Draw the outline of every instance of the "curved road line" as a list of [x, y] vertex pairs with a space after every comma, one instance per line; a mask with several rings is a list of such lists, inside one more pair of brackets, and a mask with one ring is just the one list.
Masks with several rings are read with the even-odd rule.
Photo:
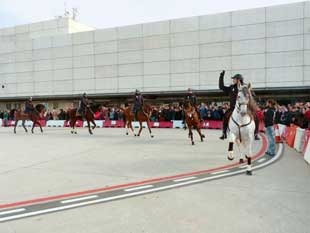
[[[69, 194], [61, 200], [53, 200], [54, 196], [49, 198], [50, 202], [44, 202], [39, 200], [48, 201], [47, 198], [43, 199], [43, 198], [34, 200], [4, 205], [2, 206], [8, 206], [15, 207], [23, 205], [23, 208], [15, 209], [6, 209], [0, 213], [0, 222], [8, 221], [55, 212], [100, 203], [132, 197], [165, 190], [213, 180], [240, 174], [246, 171], [244, 164], [235, 163], [231, 165], [220, 167], [220, 168], [178, 175], [169, 178], [165, 177], [151, 180], [133, 183], [139, 185], [130, 185], [128, 184], [110, 187], [109, 191], [106, 189], [91, 196]], [[267, 143], [266, 139], [263, 135], [263, 146], [257, 155], [255, 155], [256, 160], [253, 163], [252, 170], [260, 169], [271, 164], [281, 157], [284, 145], [280, 144], [277, 153], [274, 157], [265, 156], [261, 158], [266, 149]], [[69, 199], [63, 200], [66, 198], [80, 196], [80, 198]], [[79, 193], [90, 194], [92, 190]], [[21, 204], [27, 202], [28, 206]], [[36, 204], [29, 205], [31, 202]], [[149, 184], [145, 185], [141, 186], [141, 184]], [[116, 187], [122, 187], [120, 188], [114, 188]], [[128, 187], [125, 189], [121, 188]]]

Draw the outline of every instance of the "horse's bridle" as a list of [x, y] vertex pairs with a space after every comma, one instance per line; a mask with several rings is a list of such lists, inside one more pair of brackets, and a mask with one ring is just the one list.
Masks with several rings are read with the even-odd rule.
[[[245, 127], [251, 124], [252, 120], [253, 120], [251, 116], [250, 117], [250, 122], [246, 124], [240, 125], [233, 117], [232, 115], [231, 117], [232, 121], [237, 125], [239, 133], [240, 143], [242, 142], [241, 132], [241, 128], [244, 127]], [[237, 113], [240, 114], [241, 108], [241, 106], [245, 105], [249, 105], [248, 104], [247, 102], [240, 102], [242, 103], [237, 102], [236, 109]]]
[[237, 113], [240, 114], [241, 108], [241, 106], [246, 105], [248, 105], [248, 103], [244, 102], [241, 103], [237, 102]]

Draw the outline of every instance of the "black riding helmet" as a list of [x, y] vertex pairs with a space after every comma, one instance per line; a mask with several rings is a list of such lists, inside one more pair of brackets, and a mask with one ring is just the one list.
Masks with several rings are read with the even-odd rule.
[[244, 79], [242, 75], [240, 74], [236, 74], [231, 78], [234, 79], [240, 80], [240, 81], [243, 86], [244, 80]]

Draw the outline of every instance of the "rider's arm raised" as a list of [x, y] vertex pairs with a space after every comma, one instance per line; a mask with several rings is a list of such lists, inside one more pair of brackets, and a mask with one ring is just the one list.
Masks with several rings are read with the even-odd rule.
[[223, 90], [226, 94], [228, 94], [230, 90], [230, 87], [224, 85], [224, 79], [225, 71], [223, 70], [220, 75], [219, 80], [219, 89]]

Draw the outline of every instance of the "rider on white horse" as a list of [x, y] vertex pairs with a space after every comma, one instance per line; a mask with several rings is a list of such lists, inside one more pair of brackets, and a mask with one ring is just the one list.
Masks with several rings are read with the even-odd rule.
[[[244, 79], [242, 75], [241, 74], [237, 74], [232, 77], [232, 84], [228, 86], [224, 86], [224, 80], [225, 70], [223, 70], [220, 75], [219, 80], [219, 89], [221, 89], [224, 93], [230, 97], [230, 107], [225, 113], [223, 120], [223, 133], [221, 137], [219, 138], [223, 140], [227, 138], [227, 134], [228, 122], [231, 115], [234, 109], [236, 104], [236, 100], [238, 93], [238, 88], [242, 85], [244, 85]], [[259, 127], [259, 123], [257, 115], [256, 110], [252, 112], [255, 120], [255, 140], [259, 140], [258, 133]], [[251, 94], [254, 95], [253, 91]]]
[[234, 159], [233, 152], [233, 146], [236, 142], [240, 150], [241, 148], [240, 155], [240, 163], [243, 163], [246, 157], [248, 165], [247, 170], [247, 174], [252, 175], [251, 166], [252, 146], [254, 141], [255, 121], [254, 123], [253, 109], [255, 109], [255, 103], [251, 94], [251, 88], [250, 83], [249, 85], [245, 85], [238, 87], [238, 93], [235, 107], [231, 116], [229, 120], [228, 126], [229, 130], [229, 137], [228, 135], [229, 140], [228, 159], [233, 160]]

